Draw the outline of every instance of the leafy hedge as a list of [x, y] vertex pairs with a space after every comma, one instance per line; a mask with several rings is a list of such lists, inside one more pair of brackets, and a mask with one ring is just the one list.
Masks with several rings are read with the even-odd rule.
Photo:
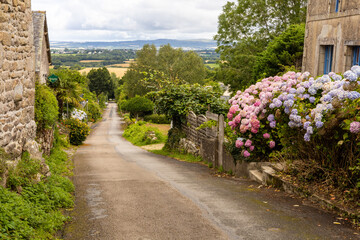
[[162, 114], [160, 115], [156, 114], [152, 114], [150, 115], [144, 116], [144, 121], [158, 124], [169, 124], [170, 122], [170, 121], [166, 115]]
[[35, 120], [37, 125], [38, 131], [42, 129], [51, 128], [54, 126], [58, 118], [59, 109], [57, 100], [52, 90], [48, 87], [44, 85], [37, 83], [36, 82], [35, 99]]
[[124, 131], [123, 135], [126, 139], [135, 145], [140, 146], [142, 146], [150, 144], [160, 143], [165, 142], [166, 139], [157, 128], [146, 126], [146, 122], [141, 121], [131, 125]]

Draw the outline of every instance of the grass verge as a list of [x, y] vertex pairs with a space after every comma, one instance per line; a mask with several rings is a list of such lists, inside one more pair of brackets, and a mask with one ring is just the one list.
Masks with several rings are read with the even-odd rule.
[[72, 193], [74, 190], [74, 185], [68, 178], [72, 173], [72, 163], [68, 158], [67, 154], [62, 150], [69, 144], [63, 138], [57, 135], [55, 142], [55, 146], [52, 150], [50, 156], [46, 157], [46, 162], [50, 169], [51, 175], [50, 177], [41, 176], [40, 181], [36, 180], [41, 167], [39, 161], [30, 158], [29, 154], [25, 152], [22, 157], [19, 163], [16, 167], [9, 169], [7, 188], [0, 187], [0, 239], [56, 239], [54, 236], [57, 230], [61, 229], [63, 224], [69, 219], [63, 215], [62, 210], [72, 208], [74, 204], [74, 200]]
[[166, 156], [182, 161], [184, 161], [192, 163], [202, 163], [203, 161], [201, 157], [197, 157], [191, 154], [187, 154], [174, 151], [162, 150], [150, 150], [150, 152], [160, 155]]

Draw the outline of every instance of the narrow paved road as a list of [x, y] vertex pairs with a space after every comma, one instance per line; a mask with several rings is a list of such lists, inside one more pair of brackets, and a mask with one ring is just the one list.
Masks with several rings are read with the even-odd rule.
[[207, 239], [332, 239], [359, 239], [356, 231], [344, 225], [336, 225], [332, 222], [339, 222], [334, 215], [325, 213], [297, 199], [271, 189], [259, 189], [256, 183], [246, 180], [234, 180], [215, 177], [209, 174], [209, 169], [205, 166], [178, 161], [152, 154], [130, 144], [121, 137], [120, 120], [116, 113], [116, 104], [110, 104], [103, 119], [88, 138], [86, 142], [77, 152], [74, 160], [75, 166], [76, 206], [72, 214], [73, 222], [67, 226], [64, 236], [65, 239], [127, 239]]

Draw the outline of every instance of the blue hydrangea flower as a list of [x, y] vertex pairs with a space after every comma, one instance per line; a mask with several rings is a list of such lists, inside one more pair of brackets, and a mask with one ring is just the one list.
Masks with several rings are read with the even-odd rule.
[[296, 115], [298, 114], [298, 110], [296, 109], [292, 109], [291, 114]]
[[294, 104], [294, 101], [292, 100], [288, 100], [284, 102], [284, 106], [287, 108], [291, 108]]
[[270, 114], [267, 118], [268, 121], [270, 122], [275, 121], [275, 116], [272, 114]]
[[307, 133], [304, 135], [304, 140], [308, 142], [310, 141], [310, 139], [311, 135]]
[[344, 74], [344, 77], [350, 81], [351, 82], [356, 81], [358, 77], [358, 75], [352, 71], [350, 69], [348, 72], [347, 70]]
[[305, 94], [304, 93], [303, 98], [306, 99], [310, 98], [310, 95], [309, 94]]
[[320, 128], [325, 124], [321, 121], [317, 121], [315, 124], [317, 128]]
[[304, 129], [307, 130], [307, 129], [311, 124], [311, 122], [307, 121], [304, 123]]
[[317, 92], [317, 90], [315, 88], [311, 87], [311, 89], [310, 87], [308, 91], [311, 95], [315, 95]]
[[309, 99], [310, 103], [314, 103], [316, 99], [315, 97], [310, 97]]
[[296, 89], [295, 88], [291, 88], [289, 91], [290, 94], [295, 94], [296, 93]]
[[326, 95], [325, 95], [323, 100], [326, 102], [331, 102], [332, 100], [332, 96], [328, 94]]
[[355, 65], [351, 68], [351, 72], [352, 71], [356, 74], [357, 74], [358, 77], [360, 77], [360, 66], [359, 65]]
[[360, 98], [360, 93], [356, 91], [352, 91], [348, 93], [348, 97], [350, 100], [354, 100]]
[[310, 125], [307, 129], [307, 133], [311, 135], [312, 133], [313, 135], [313, 127], [311, 126]]
[[273, 128], [277, 127], [276, 126], [276, 121], [271, 121], [270, 123], [270, 127]]

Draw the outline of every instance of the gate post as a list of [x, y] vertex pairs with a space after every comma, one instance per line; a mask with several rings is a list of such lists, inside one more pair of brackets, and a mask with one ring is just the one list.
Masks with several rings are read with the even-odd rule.
[[223, 166], [223, 152], [224, 134], [224, 117], [223, 115], [219, 115], [218, 124], [218, 162], [219, 166]]

